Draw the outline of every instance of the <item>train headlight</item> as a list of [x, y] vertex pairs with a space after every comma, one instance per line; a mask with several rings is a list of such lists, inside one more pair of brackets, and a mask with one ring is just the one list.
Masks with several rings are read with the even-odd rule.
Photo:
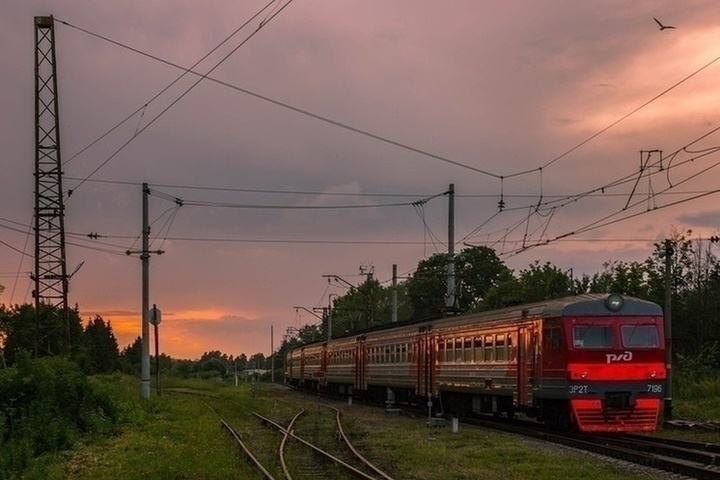
[[609, 310], [613, 312], [617, 312], [621, 310], [623, 305], [624, 301], [623, 297], [619, 294], [613, 293], [606, 298], [605, 302], [606, 306]]
[[657, 375], [658, 374], [654, 371], [651, 371], [649, 375], [650, 375], [651, 378], [655, 378]]
[[586, 372], [582, 372], [581, 374], [581, 378], [584, 379], [586, 379], [588, 375], [588, 373]]

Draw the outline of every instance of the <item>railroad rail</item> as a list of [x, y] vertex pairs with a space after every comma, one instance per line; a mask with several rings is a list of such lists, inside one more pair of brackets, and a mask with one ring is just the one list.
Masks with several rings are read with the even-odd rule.
[[339, 409], [328, 405], [322, 405], [336, 412], [336, 422], [339, 435], [347, 447], [355, 456], [357, 458], [378, 475], [385, 480], [394, 480], [391, 476], [388, 475], [367, 459], [352, 445], [352, 443], [345, 433], [341, 421], [341, 413]]
[[720, 480], [720, 445], [667, 439], [645, 435], [604, 435], [600, 436], [576, 433], [567, 433], [550, 431], [530, 422], [502, 422], [495, 419], [463, 419], [464, 422], [518, 434], [579, 449], [657, 469], [703, 480]]
[[255, 466], [264, 476], [268, 480], [276, 480], [272, 475], [262, 464], [250, 451], [247, 447], [242, 440], [240, 436], [225, 420], [221, 419], [222, 426], [230, 432], [231, 436], [235, 439], [236, 443], [240, 446], [245, 455]]
[[[282, 426], [270, 419], [256, 412], [252, 412], [263, 424], [268, 425], [276, 429], [288, 437], [291, 437], [334, 463], [341, 466], [355, 476], [368, 480], [378, 480], [378, 478], [368, 474], [319, 447], [297, 435], [293, 431]], [[386, 480], [392, 480], [392, 477], [386, 476], [381, 477]], [[366, 465], [370, 465], [366, 458], [363, 462]], [[377, 473], [377, 467], [371, 468]]]
[[284, 473], [287, 480], [292, 480], [292, 478], [286, 463], [284, 453], [288, 438], [290, 433], [294, 425], [297, 420], [305, 411], [304, 409], [297, 413], [293, 418], [288, 425], [287, 429], [284, 433], [283, 439], [279, 447], [279, 456], [282, 468]]

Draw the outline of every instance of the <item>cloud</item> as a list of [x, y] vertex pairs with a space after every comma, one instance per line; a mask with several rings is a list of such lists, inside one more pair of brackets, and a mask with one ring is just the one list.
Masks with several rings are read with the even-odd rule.
[[[161, 327], [164, 349], [175, 356], [197, 356], [213, 348], [249, 354], [269, 351], [269, 325], [293, 325], [292, 307], [325, 305], [329, 291], [324, 274], [337, 274], [359, 283], [358, 265], [373, 263], [377, 277], [388, 281], [393, 263], [410, 272], [424, 256], [446, 250], [448, 203], [443, 195], [422, 206], [334, 209], [237, 208], [242, 205], [330, 206], [413, 202], [456, 186], [456, 240], [489, 244], [502, 253], [566, 235], [568, 239], [503, 257], [513, 268], [523, 268], [535, 260], [555, 262], [563, 268], [591, 273], [609, 259], [643, 260], [673, 224], [684, 223], [713, 232], [711, 212], [699, 212], [693, 193], [716, 189], [717, 134], [700, 140], [671, 159], [672, 153], [710, 131], [717, 122], [717, 65], [711, 66], [604, 133], [604, 129], [715, 58], [719, 31], [720, 3], [697, 0], [659, 7], [656, 2], [459, 2], [359, 1], [331, 3], [294, 2], [211, 73], [225, 82], [414, 149], [402, 148], [205, 80], [201, 82], [115, 156], [115, 152], [198, 80], [189, 75], [144, 108], [151, 98], [183, 72], [60, 23], [56, 30], [64, 188], [76, 190], [67, 201], [68, 265], [86, 264], [71, 280], [70, 296], [85, 315], [106, 314], [124, 343], [140, 334], [141, 262], [124, 251], [140, 249], [142, 182], [150, 183], [151, 249], [166, 251], [150, 258], [150, 300], [169, 312]], [[184, 66], [192, 65], [262, 7], [260, 3], [169, 1], [96, 2], [85, 0], [60, 5], [42, 0], [9, 3], [0, 20], [0, 56], [7, 94], [0, 99], [0, 141], [5, 151], [0, 192], [0, 218], [21, 223], [2, 230], [3, 241], [32, 253], [33, 171], [33, 15], [52, 13], [62, 20]], [[14, 250], [0, 244], [0, 263], [25, 271], [33, 267]], [[662, 149], [667, 158], [640, 173], [641, 150]], [[241, 42], [242, 33], [197, 68], [205, 73]], [[23, 276], [13, 294], [5, 290], [2, 300], [27, 301], [28, 279]], [[135, 110], [130, 120], [75, 159], [69, 159]], [[653, 15], [679, 28], [659, 33]], [[90, 182], [78, 183], [107, 161]]]

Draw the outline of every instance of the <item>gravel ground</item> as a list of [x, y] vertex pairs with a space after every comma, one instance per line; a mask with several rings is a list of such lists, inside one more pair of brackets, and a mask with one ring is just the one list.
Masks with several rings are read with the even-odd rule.
[[574, 455], [580, 457], [592, 457], [602, 462], [615, 467], [630, 474], [642, 474], [650, 476], [659, 480], [693, 480], [694, 478], [657, 469], [602, 455], [596, 453], [574, 448], [567, 446], [539, 440], [523, 436], [510, 433], [504, 433], [516, 438], [519, 442], [530, 446], [535, 449], [562, 455]]

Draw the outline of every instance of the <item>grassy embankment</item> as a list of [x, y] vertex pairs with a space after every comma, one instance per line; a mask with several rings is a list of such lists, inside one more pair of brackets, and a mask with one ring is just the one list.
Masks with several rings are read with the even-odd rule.
[[[120, 404], [122, 412], [121, 433], [112, 437], [85, 442], [68, 452], [43, 456], [29, 469], [25, 478], [121, 479], [254, 479], [260, 477], [242, 457], [226, 432], [220, 429], [219, 415], [225, 418], [262, 457], [275, 457], [280, 436], [256, 433], [263, 429], [249, 411], [258, 411], [284, 424], [313, 398], [261, 382], [256, 398], [251, 398], [249, 386], [243, 383], [238, 387], [211, 381], [165, 380], [164, 388], [185, 388], [206, 392], [208, 396], [186, 395], [167, 392], [147, 400], [140, 398], [137, 378], [114, 375], [93, 379], [102, 388], [110, 391]], [[423, 419], [386, 416], [382, 410], [358, 405], [342, 406], [346, 429], [367, 457], [373, 459], [397, 479], [538, 479], [576, 478], [581, 471], [583, 477], [603, 480], [653, 477], [634, 474], [589, 456], [553, 447], [541, 447], [538, 443], [463, 425], [457, 434], [447, 428], [427, 428]], [[676, 401], [677, 415], [688, 415], [702, 408], [711, 408], [704, 417], [720, 412], [718, 401], [699, 400], [690, 402]]]

